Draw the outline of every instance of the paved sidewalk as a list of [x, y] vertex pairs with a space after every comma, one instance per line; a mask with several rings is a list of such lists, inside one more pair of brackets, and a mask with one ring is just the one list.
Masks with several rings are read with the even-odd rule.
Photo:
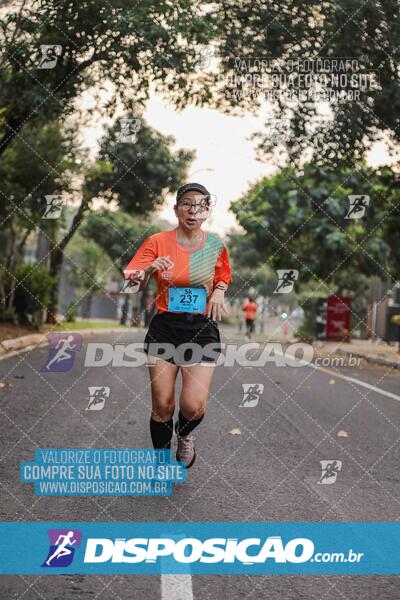
[[[48, 343], [47, 333], [51, 332], [45, 332], [43, 333], [39, 333], [22, 336], [11, 339], [7, 339], [0, 341], [0, 358], [5, 356], [9, 357], [9, 356], [22, 350], [27, 350], [40, 345], [47, 345]], [[93, 335], [100, 332], [105, 332], [116, 331], [121, 332], [123, 328], [107, 328], [101, 329], [98, 328], [92, 329], [73, 330], [73, 333], [78, 333], [85, 337]], [[68, 331], [59, 331], [53, 333], [68, 333]]]
[[[330, 341], [314, 341], [313, 346], [316, 352], [320, 354], [339, 354], [348, 356], [351, 355], [360, 357], [372, 363], [381, 364], [395, 368], [400, 369], [400, 354], [397, 343], [389, 344], [381, 340], [366, 340], [354, 339], [350, 342]], [[292, 331], [286, 336], [282, 334], [281, 328], [278, 325], [273, 333], [269, 332], [264, 334], [256, 333], [252, 336], [251, 342], [277, 341], [286, 344], [297, 343], [299, 340], [293, 337]], [[243, 332], [239, 333], [237, 328], [230, 326], [221, 326], [221, 333], [225, 333], [227, 338], [239, 340], [248, 340]]]
[[367, 361], [394, 367], [400, 369], [400, 354], [397, 343], [389, 345], [388, 343], [381, 340], [371, 341], [373, 340], [364, 340], [354, 339], [350, 342], [340, 342], [318, 341], [313, 344], [316, 349], [335, 354], [340, 354], [357, 356], [363, 358]]

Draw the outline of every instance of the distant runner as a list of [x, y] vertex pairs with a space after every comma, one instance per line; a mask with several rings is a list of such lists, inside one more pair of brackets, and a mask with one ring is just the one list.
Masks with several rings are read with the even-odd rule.
[[249, 298], [242, 306], [242, 310], [244, 311], [246, 320], [246, 334], [250, 340], [252, 334], [254, 331], [254, 322], [257, 310], [257, 304], [253, 298], [249, 297]]

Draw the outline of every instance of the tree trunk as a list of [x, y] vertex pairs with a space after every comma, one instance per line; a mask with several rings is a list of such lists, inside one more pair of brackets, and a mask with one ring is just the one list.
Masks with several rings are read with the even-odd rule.
[[51, 249], [50, 256], [50, 274], [56, 278], [56, 282], [51, 291], [49, 304], [47, 308], [47, 314], [46, 323], [53, 324], [56, 322], [56, 317], [58, 310], [58, 301], [59, 281], [64, 252], [65, 248], [73, 236], [83, 219], [88, 205], [87, 200], [83, 199], [75, 215], [70, 228], [60, 243], [56, 245]]
[[14, 300], [15, 289], [16, 283], [15, 278], [15, 274], [17, 266], [16, 245], [16, 234], [11, 223], [10, 225], [11, 239], [10, 250], [7, 262], [7, 270], [9, 275], [11, 275], [10, 290], [8, 294], [7, 303], [7, 308], [9, 311], [12, 307]]
[[83, 318], [88, 319], [90, 318], [93, 294], [90, 290], [86, 295], [86, 299], [84, 305]]
[[48, 268], [49, 262], [49, 252], [50, 244], [48, 239], [45, 235], [41, 229], [39, 229], [37, 239], [36, 251], [35, 256], [37, 263], [38, 263]]
[[127, 319], [129, 308], [129, 294], [125, 294], [124, 303], [123, 302], [122, 312], [120, 320], [120, 324], [122, 325], [126, 325], [127, 323]]
[[5, 293], [5, 289], [4, 284], [2, 280], [0, 280], [0, 304], [4, 305], [4, 309], [5, 307], [5, 298], [6, 294]]
[[59, 281], [60, 275], [63, 259], [63, 252], [57, 245], [52, 251], [50, 255], [50, 274], [57, 279], [50, 293], [50, 297], [47, 309], [46, 323], [51, 324], [56, 324], [56, 317], [58, 310], [58, 303]]

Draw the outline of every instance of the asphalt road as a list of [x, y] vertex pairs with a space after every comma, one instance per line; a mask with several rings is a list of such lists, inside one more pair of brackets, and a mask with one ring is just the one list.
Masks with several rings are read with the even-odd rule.
[[[0, 361], [0, 379], [11, 385], [0, 388], [1, 432], [0, 474], [2, 485], [0, 510], [2, 520], [19, 521], [53, 520], [108, 521], [327, 521], [398, 520], [400, 511], [399, 452], [400, 428], [400, 373], [385, 367], [364, 364], [354, 367], [336, 366], [322, 370], [309, 367], [279, 367], [269, 362], [265, 367], [219, 367], [214, 377], [206, 417], [195, 433], [198, 456], [185, 484], [176, 485], [172, 497], [126, 497], [106, 498], [36, 497], [32, 486], [19, 482], [19, 462], [32, 459], [36, 447], [149, 447], [150, 388], [146, 367], [118, 367], [84, 368], [83, 363], [88, 341], [128, 343], [143, 338], [144, 332], [127, 330], [120, 333], [99, 333], [85, 341], [72, 369], [66, 373], [40, 373], [49, 349], [40, 348]], [[158, 600], [259, 599], [300, 600], [374, 599], [397, 600], [400, 596], [399, 578], [394, 576], [173, 576], [23, 576], [1, 576], [0, 599], [39, 599]], [[88, 386], [109, 385], [111, 392], [102, 411], [87, 411]], [[342, 469], [333, 485], [318, 485], [321, 473], [320, 460], [342, 460]], [[243, 397], [242, 384], [264, 384], [264, 391], [255, 407], [240, 407]], [[339, 375], [349, 376], [396, 395], [399, 399], [383, 395], [377, 390], [343, 379]], [[340, 431], [346, 432], [348, 437], [337, 437]], [[237, 428], [241, 434], [229, 433]]]

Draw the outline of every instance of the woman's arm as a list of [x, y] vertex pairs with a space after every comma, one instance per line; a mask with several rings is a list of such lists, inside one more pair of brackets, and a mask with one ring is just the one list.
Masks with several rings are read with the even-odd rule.
[[218, 281], [214, 286], [214, 290], [217, 289], [221, 290], [225, 292], [226, 292], [228, 288], [228, 285], [225, 281], [221, 280], [222, 281]]
[[131, 281], [140, 281], [140, 284], [136, 292], [142, 291], [146, 287], [149, 280], [152, 275], [157, 271], [163, 271], [169, 269], [173, 264], [169, 257], [159, 257], [145, 268], [141, 270], [136, 270], [130, 273], [129, 273], [127, 268], [124, 272], [125, 277]]
[[207, 314], [212, 320], [221, 320], [224, 313], [229, 314], [229, 310], [226, 305], [224, 300], [228, 285], [231, 280], [231, 273], [227, 249], [224, 247], [221, 252], [216, 263], [213, 284], [213, 291], [209, 299]]
[[131, 259], [123, 271], [125, 279], [134, 282], [140, 282], [139, 286], [137, 286], [136, 292], [142, 291], [146, 287], [149, 280], [155, 271], [159, 270], [161, 271], [170, 268], [173, 264], [169, 257], [159, 257], [158, 255], [159, 251], [156, 234], [147, 238], [142, 244], [135, 254]]
[[224, 300], [225, 296], [225, 292], [228, 286], [225, 282], [221, 281], [216, 284], [208, 302], [208, 308], [207, 313], [208, 317], [213, 320], [220, 321], [223, 315], [222, 313], [229, 314], [229, 310], [226, 305]]

